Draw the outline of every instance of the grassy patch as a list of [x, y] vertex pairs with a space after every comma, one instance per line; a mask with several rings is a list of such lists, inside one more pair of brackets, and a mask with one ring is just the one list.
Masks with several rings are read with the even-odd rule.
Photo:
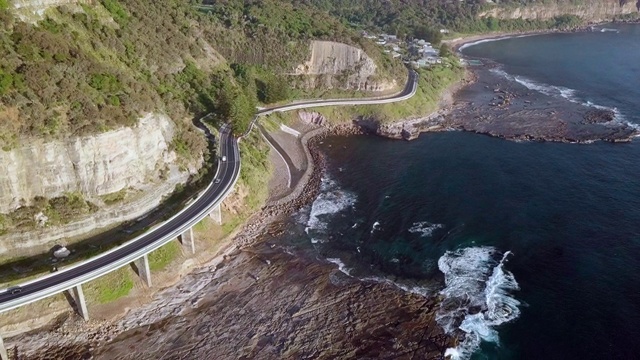
[[127, 189], [125, 188], [119, 191], [107, 194], [101, 196], [102, 201], [107, 205], [115, 204], [124, 200], [127, 194]]
[[101, 277], [84, 285], [83, 288], [85, 295], [90, 302], [96, 302], [102, 304], [114, 301], [127, 295], [133, 288], [132, 270], [127, 266], [126, 266]]
[[181, 246], [178, 241], [171, 241], [158, 249], [152, 252], [148, 255], [149, 265], [151, 271], [163, 270], [164, 269], [181, 254]]
[[240, 175], [239, 184], [250, 190], [248, 195], [245, 199], [245, 203], [249, 211], [253, 211], [263, 205], [268, 197], [268, 183], [272, 169], [268, 159], [269, 147], [259, 134], [257, 130], [252, 132], [240, 142], [240, 151], [242, 158], [242, 163]]
[[438, 104], [444, 90], [448, 87], [461, 79], [464, 73], [464, 69], [458, 65], [458, 60], [453, 57], [445, 60], [445, 64], [425, 69], [419, 70], [419, 85], [415, 96], [406, 101], [394, 103], [378, 105], [329, 107], [312, 109], [309, 111], [316, 111], [324, 115], [329, 121], [336, 122], [343, 122], [348, 119], [365, 118], [374, 119], [383, 123], [395, 122], [403, 119], [428, 115], [438, 109]]

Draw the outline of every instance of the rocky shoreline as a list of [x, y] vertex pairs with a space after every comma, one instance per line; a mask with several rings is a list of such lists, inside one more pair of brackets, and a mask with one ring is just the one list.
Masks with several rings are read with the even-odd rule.
[[308, 134], [304, 141], [309, 167], [290, 197], [268, 204], [250, 219], [233, 240], [234, 247], [222, 257], [189, 274], [176, 285], [161, 291], [148, 303], [113, 321], [84, 323], [74, 317], [63, 318], [45, 330], [20, 335], [6, 341], [13, 355], [21, 359], [88, 358], [102, 359], [177, 358], [329, 358], [342, 357], [375, 358], [381, 357], [443, 359], [445, 349], [455, 346], [456, 339], [444, 334], [435, 321], [435, 310], [440, 300], [406, 292], [388, 283], [361, 281], [343, 274], [334, 265], [283, 246], [274, 240], [286, 230], [285, 219], [313, 202], [319, 192], [326, 160], [318, 145], [328, 136], [346, 136], [370, 134], [396, 139], [413, 140], [422, 132], [464, 130], [514, 140], [580, 142], [603, 140], [615, 142], [628, 141], [638, 134], [636, 130], [616, 121], [615, 112], [591, 108], [531, 91], [491, 71], [497, 64], [488, 64], [468, 71], [464, 79], [448, 89], [438, 111], [428, 116], [389, 124], [382, 124], [361, 119], [337, 125], [328, 125], [316, 117], [313, 122], [322, 125]]
[[346, 275], [331, 264], [271, 241], [285, 231], [284, 219], [312, 202], [318, 194], [325, 167], [325, 158], [318, 146], [327, 136], [355, 134], [354, 127], [341, 125], [318, 131], [307, 141], [308, 153], [312, 161], [312, 169], [298, 196], [289, 201], [268, 205], [252, 217], [233, 240], [235, 248], [216, 261], [188, 275], [177, 284], [159, 292], [150, 303], [132, 310], [121, 319], [110, 322], [85, 322], [72, 316], [63, 317], [46, 329], [25, 334], [9, 339], [7, 344], [14, 358], [38, 360], [60, 358], [79, 359], [214, 358], [219, 359], [242, 358], [278, 359], [283, 358], [331, 358], [340, 357], [375, 358], [379, 357], [441, 359], [446, 349], [455, 345], [456, 340], [444, 334], [434, 319], [440, 300], [406, 292], [389, 283], [359, 280]]

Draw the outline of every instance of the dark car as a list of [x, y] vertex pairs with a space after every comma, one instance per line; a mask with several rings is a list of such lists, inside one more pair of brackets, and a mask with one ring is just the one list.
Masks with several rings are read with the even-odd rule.
[[214, 183], [215, 182], [216, 183], [220, 183], [220, 179], [215, 179]]
[[23, 289], [19, 286], [14, 286], [16, 287], [11, 287], [7, 289], [7, 292], [11, 294], [17, 294], [21, 292], [22, 290]]

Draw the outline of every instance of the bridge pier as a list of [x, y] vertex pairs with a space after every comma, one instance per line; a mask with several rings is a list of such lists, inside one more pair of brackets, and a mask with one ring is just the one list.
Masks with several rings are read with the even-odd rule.
[[217, 206], [213, 208], [209, 215], [218, 225], [221, 225], [222, 223], [221, 211], [220, 204], [217, 205]]
[[146, 283], [148, 287], [152, 287], [151, 275], [147, 253], [140, 258], [134, 261], [132, 265], [134, 266], [137, 273]]
[[5, 346], [4, 345], [2, 337], [0, 335], [0, 360], [9, 360], [7, 350]]
[[85, 321], [89, 321], [89, 316], [85, 299], [83, 291], [81, 285], [77, 285], [69, 291], [72, 295], [74, 302], [75, 302], [76, 310], [80, 316], [82, 316]]
[[181, 243], [185, 246], [189, 247], [193, 255], [194, 253], [195, 255], [195, 241], [192, 228], [188, 228], [190, 229], [184, 231], [179, 237]]

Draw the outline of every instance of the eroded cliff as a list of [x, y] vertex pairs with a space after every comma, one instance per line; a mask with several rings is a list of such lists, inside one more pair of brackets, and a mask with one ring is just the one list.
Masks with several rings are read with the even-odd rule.
[[[142, 215], [160, 204], [163, 197], [172, 192], [177, 184], [186, 182], [190, 174], [195, 173], [201, 164], [201, 157], [191, 165], [180, 168], [176, 153], [171, 149], [177, 126], [164, 114], [147, 114], [133, 127], [126, 127], [106, 132], [98, 135], [46, 142], [39, 140], [30, 140], [28, 144], [9, 151], [0, 151], [0, 213], [9, 213], [21, 207], [30, 205], [38, 198], [54, 198], [71, 193], [80, 195], [97, 207], [93, 212], [63, 225], [52, 226], [44, 219], [34, 228], [15, 227], [0, 238], [0, 253], [24, 254], [43, 249], [59, 239], [72, 237]], [[112, 204], [105, 200], [109, 195], [121, 192], [133, 194], [124, 201]]]
[[377, 72], [378, 68], [374, 61], [362, 49], [342, 43], [327, 41], [311, 41], [311, 52], [310, 59], [296, 68], [295, 75], [305, 75], [305, 86], [313, 88], [321, 87], [332, 88], [339, 88], [347, 90], [384, 91], [394, 89], [397, 85], [395, 81], [382, 80]]
[[628, 14], [639, 11], [635, 1], [628, 1], [628, 2], [616, 0], [591, 0], [580, 3], [572, 3], [554, 2], [535, 4], [531, 4], [524, 6], [497, 6], [489, 10], [480, 13], [479, 17], [493, 17], [503, 19], [528, 19], [543, 20], [562, 15], [575, 15], [589, 21], [596, 22], [611, 20], [616, 16]]

